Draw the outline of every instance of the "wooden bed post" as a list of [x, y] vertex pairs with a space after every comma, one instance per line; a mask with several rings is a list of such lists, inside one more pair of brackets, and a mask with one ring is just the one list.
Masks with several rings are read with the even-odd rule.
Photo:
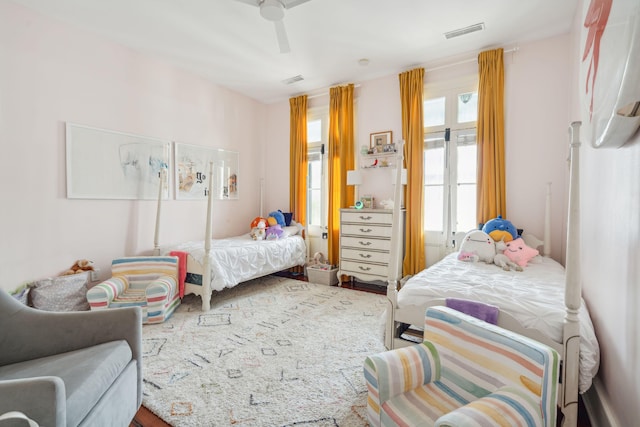
[[580, 327], [578, 315], [581, 303], [580, 255], [579, 250], [580, 216], [579, 155], [581, 122], [572, 122], [570, 127], [571, 141], [568, 219], [567, 240], [565, 302], [566, 314], [564, 328], [564, 363], [562, 372], [563, 392], [561, 409], [564, 415], [563, 427], [576, 426], [577, 422], [578, 403]]
[[210, 253], [211, 245], [212, 211], [213, 177], [213, 162], [210, 162], [207, 200], [206, 229], [204, 239], [204, 252], [201, 300], [202, 298], [202, 311], [210, 311], [211, 287], [211, 280]]
[[164, 180], [166, 173], [165, 169], [162, 168], [159, 175], [159, 187], [157, 205], [156, 219], [154, 237], [154, 243], [153, 256], [160, 256], [159, 237], [160, 222], [161, 210], [161, 205], [163, 193]]
[[396, 305], [398, 286], [397, 277], [402, 275], [402, 265], [399, 265], [396, 254], [402, 250], [401, 245], [404, 237], [400, 235], [401, 225], [401, 217], [400, 213], [402, 206], [403, 186], [402, 182], [403, 168], [403, 159], [404, 139], [396, 144], [396, 159], [394, 199], [392, 218], [390, 260], [387, 293], [387, 318], [385, 336], [385, 347], [389, 349], [393, 348], [393, 341], [395, 334], [394, 310]]

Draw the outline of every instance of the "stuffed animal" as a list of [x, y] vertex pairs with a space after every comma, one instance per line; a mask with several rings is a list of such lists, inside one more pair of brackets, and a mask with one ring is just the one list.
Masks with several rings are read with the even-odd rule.
[[497, 215], [499, 216], [486, 222], [482, 228], [482, 230], [486, 233], [496, 242], [503, 240], [504, 242], [508, 242], [518, 238], [517, 230], [510, 221], [503, 219], [501, 215]]
[[266, 237], [266, 223], [263, 221], [259, 221], [256, 226], [252, 228], [250, 234], [254, 241], [255, 240], [264, 240]]
[[272, 211], [274, 212], [270, 212], [268, 218], [267, 217], [268, 221], [270, 227], [277, 224], [281, 226], [282, 227], [286, 226], [285, 218], [283, 213], [280, 211]]
[[71, 268], [65, 271], [61, 274], [62, 276], [66, 275], [79, 274], [88, 271], [94, 270], [93, 261], [88, 260], [84, 259], [80, 259], [75, 262], [71, 267]]
[[528, 246], [527, 246], [522, 238], [518, 238], [514, 240], [506, 243], [506, 248], [503, 253], [513, 262], [522, 267], [525, 267], [530, 260], [538, 255], [539, 251]]
[[257, 217], [251, 222], [250, 227], [250, 229], [257, 227], [260, 222], [263, 222], [266, 229], [267, 223], [267, 219], [262, 217]]
[[495, 265], [500, 267], [506, 271], [510, 271], [512, 267], [515, 271], [523, 271], [522, 267], [516, 263], [512, 261], [504, 254], [504, 250], [506, 250], [507, 246], [503, 240], [499, 240], [501, 241], [496, 242], [496, 254], [493, 261]]
[[275, 225], [268, 227], [266, 231], [266, 239], [269, 240], [276, 240], [280, 238], [283, 235], [284, 231], [279, 224], [275, 224]]
[[486, 233], [480, 230], [473, 230], [466, 234], [460, 247], [458, 259], [465, 261], [472, 262], [483, 261], [487, 263], [492, 263], [495, 255], [496, 254], [495, 243], [491, 237]]

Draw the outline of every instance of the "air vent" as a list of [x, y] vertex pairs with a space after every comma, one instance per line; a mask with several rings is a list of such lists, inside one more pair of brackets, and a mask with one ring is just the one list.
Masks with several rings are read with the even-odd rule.
[[478, 31], [484, 30], [484, 23], [479, 23], [463, 28], [444, 33], [446, 39], [449, 39], [467, 34]]
[[303, 76], [299, 75], [298, 75], [291, 77], [282, 81], [284, 84], [288, 85], [304, 80]]

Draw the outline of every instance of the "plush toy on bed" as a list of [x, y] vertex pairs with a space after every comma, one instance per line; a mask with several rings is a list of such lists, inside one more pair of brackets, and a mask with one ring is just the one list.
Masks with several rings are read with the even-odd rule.
[[539, 254], [539, 251], [528, 246], [527, 246], [522, 238], [518, 238], [506, 243], [506, 248], [503, 253], [513, 262], [522, 267], [527, 266], [527, 263]]
[[268, 221], [268, 225], [269, 227], [273, 226], [277, 224], [281, 226], [282, 227], [286, 226], [285, 218], [283, 213], [280, 211], [274, 211], [270, 212], [267, 219]]
[[482, 261], [491, 264], [496, 254], [495, 243], [493, 239], [486, 233], [480, 230], [473, 230], [466, 234], [460, 247], [460, 250], [458, 254], [458, 259], [463, 261], [472, 262]]
[[513, 224], [509, 221], [505, 219], [504, 220], [500, 214], [498, 217], [490, 220], [485, 223], [482, 228], [482, 231], [486, 233], [496, 242], [501, 241], [508, 242], [518, 238], [517, 230]]
[[516, 263], [510, 260], [508, 256], [503, 253], [507, 248], [507, 244], [503, 240], [499, 240], [501, 241], [496, 242], [496, 254], [493, 261], [495, 265], [500, 267], [506, 271], [510, 271], [512, 267], [515, 271], [523, 271], [522, 267]]
[[267, 220], [261, 217], [257, 217], [251, 222], [251, 227], [250, 236], [255, 240], [264, 240], [266, 236], [267, 224]]
[[276, 240], [280, 238], [281, 238], [284, 233], [284, 231], [280, 225], [279, 224], [275, 224], [275, 225], [268, 227], [266, 231], [266, 239], [269, 240]]

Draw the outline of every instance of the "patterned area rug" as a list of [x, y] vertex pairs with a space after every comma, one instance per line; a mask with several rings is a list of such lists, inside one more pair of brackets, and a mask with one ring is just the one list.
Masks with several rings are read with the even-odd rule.
[[366, 387], [363, 377], [363, 363], [366, 356], [383, 350], [383, 314], [387, 301], [386, 296], [271, 276], [266, 276], [214, 294], [211, 311], [202, 313], [200, 297], [188, 296], [166, 323], [143, 326], [144, 376], [143, 405], [173, 426], [366, 426]]

